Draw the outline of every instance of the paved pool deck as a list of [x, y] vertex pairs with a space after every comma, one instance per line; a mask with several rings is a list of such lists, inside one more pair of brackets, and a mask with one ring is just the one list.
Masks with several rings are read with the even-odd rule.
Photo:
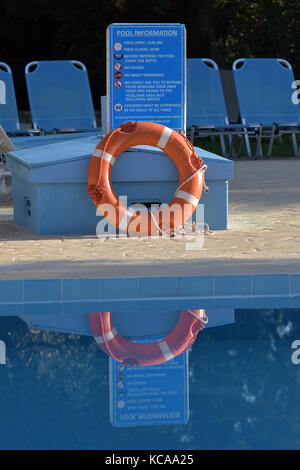
[[290, 158], [277, 158], [269, 160], [243, 160], [235, 162], [235, 178], [229, 184], [229, 229], [225, 231], [215, 231], [204, 236], [204, 248], [196, 250], [187, 250], [185, 239], [99, 239], [95, 236], [37, 236], [18, 226], [9, 220], [12, 216], [12, 207], [7, 203], [0, 205], [0, 279], [81, 278], [168, 276], [215, 276], [235, 274], [244, 274], [275, 273], [288, 274], [300, 272], [300, 159]]

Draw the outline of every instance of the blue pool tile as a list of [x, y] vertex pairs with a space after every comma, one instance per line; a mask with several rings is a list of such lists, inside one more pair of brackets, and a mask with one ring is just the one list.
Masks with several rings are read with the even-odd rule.
[[36, 279], [32, 280], [24, 280], [24, 302], [55, 301], [61, 301], [61, 280], [57, 279]]
[[153, 298], [172, 297], [176, 297], [177, 293], [177, 277], [145, 277], [140, 279], [140, 298]]
[[300, 295], [292, 295], [290, 299], [290, 308], [300, 308]]
[[100, 279], [63, 279], [63, 301], [82, 300], [100, 300]]
[[209, 296], [213, 296], [213, 276], [184, 276], [178, 278], [178, 297], [194, 297]]
[[41, 303], [37, 302], [33, 303], [29, 302], [24, 304], [24, 315], [46, 315], [61, 314], [62, 304], [59, 302], [49, 302]]
[[271, 309], [290, 308], [290, 296], [280, 296], [280, 295], [277, 297], [273, 296], [267, 297], [253, 297], [252, 304], [252, 308], [255, 309]]
[[291, 277], [291, 292], [292, 294], [296, 294], [300, 295], [300, 274], [292, 274]]
[[227, 275], [225, 276], [216, 276], [215, 279], [215, 293], [214, 291], [215, 296], [230, 296], [234, 295], [251, 296], [251, 285], [252, 283], [250, 275]]
[[99, 310], [101, 312], [105, 312], [109, 311], [112, 312], [116, 311], [121, 312], [133, 311], [137, 312], [142, 311], [140, 304], [138, 301], [129, 301], [125, 300], [121, 299], [123, 300], [102, 300], [100, 301]]
[[214, 303], [213, 298], [201, 298], [197, 299], [179, 299], [178, 302], [178, 310], [195, 309], [201, 309], [212, 308], [214, 307]]
[[64, 302], [62, 306], [62, 310], [63, 314], [88, 314], [93, 312], [97, 312], [101, 311], [100, 308], [100, 301], [91, 301], [87, 300], [83, 302], [81, 301], [75, 302], [69, 301], [71, 302]]
[[105, 301], [105, 300], [100, 302], [100, 311], [111, 311], [126, 312], [130, 311], [131, 312], [137, 312], [142, 311], [139, 301], [134, 300], [118, 299], [114, 299], [116, 300]]
[[251, 296], [237, 297], [239, 296], [234, 296], [230, 297], [226, 297], [222, 298], [223, 297], [215, 298], [214, 301], [214, 308], [217, 309], [249, 309], [253, 308], [253, 297]]
[[0, 317], [5, 316], [15, 316], [22, 315], [23, 313], [23, 303], [18, 303], [2, 304], [2, 306], [0, 302]]
[[115, 299], [138, 298], [139, 290], [139, 280], [134, 278], [109, 278], [105, 279], [102, 279], [101, 284], [101, 295], [102, 299]]
[[289, 274], [257, 274], [253, 276], [253, 295], [289, 295]]
[[5, 302], [22, 302], [23, 300], [23, 281], [19, 280], [0, 280], [0, 303]]
[[142, 312], [146, 312], [156, 310], [178, 310], [178, 304], [177, 299], [153, 299], [149, 300], [149, 297], [146, 301], [141, 300], [140, 303]]

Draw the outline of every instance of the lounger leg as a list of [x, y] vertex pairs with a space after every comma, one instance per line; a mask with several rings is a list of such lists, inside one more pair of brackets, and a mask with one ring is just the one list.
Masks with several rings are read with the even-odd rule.
[[191, 128], [191, 132], [190, 139], [191, 143], [194, 144], [195, 128], [195, 126], [192, 126]]
[[296, 157], [300, 156], [299, 147], [298, 149], [297, 141], [297, 137], [295, 133], [294, 132], [291, 136], [292, 140], [292, 142], [294, 153]]
[[267, 153], [266, 157], [268, 160], [272, 154], [273, 145], [274, 141], [275, 133], [277, 127], [275, 123], [272, 126], [271, 135], [269, 141]]
[[[232, 135], [228, 135], [228, 141], [229, 149], [232, 149], [231, 148], [232, 139]], [[230, 152], [232, 150], [230, 150], [229, 151]]]
[[256, 138], [257, 140], [256, 153], [255, 157], [258, 158], [259, 156], [263, 157], [262, 146], [261, 144], [262, 140], [262, 125], [259, 126], [258, 134]]
[[7, 190], [5, 179], [5, 176], [0, 174], [0, 191], [1, 193], [5, 193], [9, 192]]
[[225, 145], [224, 135], [220, 135], [220, 140], [222, 151], [223, 156], [227, 156], [226, 143]]
[[239, 147], [238, 151], [237, 158], [240, 158], [243, 150], [245, 140], [245, 136], [244, 135], [240, 135], [240, 140]]
[[231, 158], [232, 157], [234, 157], [234, 151], [235, 139], [235, 135], [232, 135], [230, 140], [229, 154], [227, 155]]
[[249, 136], [246, 133], [245, 136], [245, 141], [247, 153], [250, 158], [252, 157], [252, 154], [251, 149]]

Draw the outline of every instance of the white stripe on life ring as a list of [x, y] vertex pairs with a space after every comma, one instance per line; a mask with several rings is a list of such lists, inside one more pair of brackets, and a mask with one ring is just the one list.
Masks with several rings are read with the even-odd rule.
[[192, 310], [187, 310], [188, 314], [189, 313], [198, 320], [201, 320], [201, 317], [196, 315]]
[[164, 129], [160, 138], [157, 144], [157, 147], [159, 147], [162, 149], [166, 146], [171, 135], [173, 131], [173, 130], [167, 127], [164, 127]]
[[[112, 330], [105, 334], [105, 338], [108, 342], [109, 341], [115, 337], [117, 333], [116, 329], [114, 327]], [[97, 337], [95, 337], [95, 340], [97, 344], [103, 344], [104, 342], [104, 338], [101, 336]]]
[[116, 158], [112, 155], [106, 152], [103, 152], [103, 159], [105, 160], [113, 166], [115, 164], [116, 160]]
[[105, 337], [107, 341], [109, 341], [115, 337], [117, 333], [116, 329], [114, 327], [112, 330], [105, 334]]
[[100, 149], [95, 149], [92, 155], [94, 157], [101, 158], [103, 155], [103, 159], [109, 163], [113, 166], [115, 164], [116, 160], [116, 158], [112, 155], [107, 152], [104, 152]]
[[97, 337], [95, 337], [95, 340], [97, 344], [103, 344], [104, 342], [103, 337], [101, 336]]
[[183, 191], [178, 191], [175, 193], [175, 197], [177, 197], [183, 199], [192, 204], [195, 206], [197, 206], [199, 201], [199, 199], [191, 194], [187, 192]]
[[171, 351], [166, 341], [164, 340], [158, 343], [158, 344], [164, 356], [167, 361], [173, 358], [174, 358], [174, 356]]
[[100, 149], [98, 149], [96, 148], [93, 153], [92, 156], [94, 157], [98, 157], [99, 159], [102, 155], [103, 151]]
[[129, 208], [126, 212], [122, 219], [121, 220], [119, 224], [119, 229], [123, 231], [126, 231], [129, 223], [132, 217], [135, 213], [136, 212]]

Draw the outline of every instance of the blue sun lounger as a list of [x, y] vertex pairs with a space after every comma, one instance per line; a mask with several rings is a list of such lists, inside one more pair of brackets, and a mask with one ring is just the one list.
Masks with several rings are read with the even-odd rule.
[[75, 60], [61, 60], [57, 61], [34, 61], [27, 64], [25, 70], [26, 81], [31, 112], [34, 128], [46, 131], [56, 131], [60, 132], [67, 131], [100, 131], [96, 127], [96, 120], [88, 76], [87, 70], [84, 64]]
[[[208, 135], [219, 136], [222, 148], [223, 155], [227, 154], [224, 136], [243, 136], [248, 133], [247, 126], [243, 127], [239, 124], [230, 124], [228, 117], [220, 75], [217, 64], [213, 60], [205, 58], [187, 59], [187, 134], [193, 144], [194, 138]], [[254, 134], [254, 130], [251, 130], [252, 134]]]
[[0, 61], [0, 124], [5, 131], [9, 135], [19, 135], [34, 134], [39, 133], [32, 129], [21, 129], [19, 118], [14, 85], [12, 71], [8, 64]]
[[[293, 99], [293, 89], [295, 85], [293, 71], [291, 65], [286, 60], [280, 59], [248, 59], [240, 58], [235, 61], [233, 65], [233, 71], [240, 112], [242, 122], [252, 128], [259, 128], [257, 148], [262, 156], [261, 145], [261, 140], [265, 137], [269, 139], [267, 157], [271, 156], [274, 138], [284, 134], [291, 134], [292, 140], [295, 155], [299, 155], [299, 150], [297, 144], [296, 134], [300, 132], [300, 109], [298, 101]], [[246, 135], [246, 143], [248, 155], [252, 157], [249, 138]]]
[[0, 201], [3, 201], [3, 195], [6, 201], [11, 198], [11, 192], [7, 190], [6, 183], [6, 178], [12, 175], [9, 170], [7, 170], [6, 166], [2, 160], [2, 155], [5, 155], [8, 151], [12, 150], [16, 150], [16, 149], [13, 143], [9, 138], [2, 126], [0, 124]]
[[0, 124], [4, 129], [8, 133], [14, 132], [19, 130], [20, 128], [17, 105], [12, 73], [11, 68], [5, 62], [0, 62]]
[[8, 140], [6, 134], [11, 135], [23, 135], [37, 133], [31, 129], [21, 129], [19, 118], [14, 85], [12, 71], [9, 65], [3, 62], [0, 62], [0, 193], [2, 194], [6, 192], [5, 182], [5, 178], [10, 175], [10, 172], [6, 169], [1, 155], [5, 154], [7, 150], [6, 146]]

